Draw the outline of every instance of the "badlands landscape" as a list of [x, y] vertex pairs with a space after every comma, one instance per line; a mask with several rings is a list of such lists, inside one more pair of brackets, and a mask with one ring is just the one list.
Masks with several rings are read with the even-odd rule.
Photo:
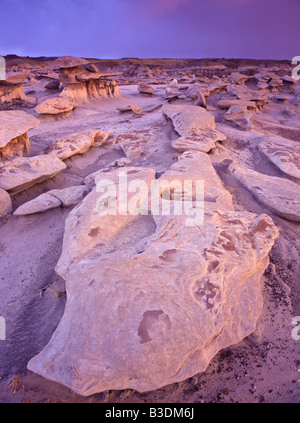
[[[300, 226], [300, 84], [292, 78], [292, 65], [289, 61], [206, 59], [137, 59], [103, 60], [74, 57], [29, 58], [11, 55], [6, 57], [6, 78], [0, 81], [0, 313], [6, 323], [6, 339], [0, 340], [0, 402], [198, 403], [245, 402], [255, 403], [300, 402], [300, 341], [293, 336], [293, 318], [300, 315]], [[189, 226], [184, 215], [146, 213], [100, 214], [97, 205], [100, 194], [97, 185], [108, 178], [118, 187], [120, 171], [130, 181], [143, 180], [147, 189], [153, 181], [170, 181], [170, 188], [161, 188], [158, 194], [174, 208], [179, 193], [171, 181], [204, 181], [204, 219]], [[195, 211], [199, 206], [192, 195]], [[136, 192], [131, 192], [128, 197], [133, 200]]]

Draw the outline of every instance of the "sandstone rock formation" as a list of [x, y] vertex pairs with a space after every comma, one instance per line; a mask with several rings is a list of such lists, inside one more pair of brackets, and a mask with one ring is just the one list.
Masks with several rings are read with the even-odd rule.
[[10, 161], [0, 162], [0, 188], [1, 188], [7, 191], [11, 194], [15, 194], [24, 190], [37, 183], [53, 177], [62, 170], [66, 168], [66, 166], [59, 158], [48, 155], [39, 155], [41, 156], [27, 157], [18, 157]]
[[[254, 331], [262, 309], [262, 297], [260, 279], [268, 263], [268, 253], [279, 233], [268, 215], [258, 216], [248, 212], [234, 212], [230, 193], [224, 189], [211, 164], [209, 157], [202, 152], [188, 152], [183, 154], [178, 162], [162, 177], [168, 180], [191, 178], [193, 182], [205, 180], [205, 208], [204, 221], [191, 226], [186, 225], [186, 215], [154, 216], [153, 234], [139, 235], [129, 231], [129, 224], [136, 225], [141, 217], [130, 214], [100, 216], [96, 206], [100, 195], [95, 188], [67, 217], [62, 254], [56, 268], [57, 273], [66, 279], [67, 301], [64, 315], [49, 344], [28, 363], [28, 369], [49, 379], [63, 384], [81, 395], [88, 395], [110, 389], [118, 390], [128, 388], [142, 392], [156, 389], [165, 385], [181, 381], [205, 369], [212, 358], [222, 349], [241, 340]], [[127, 168], [128, 180], [143, 179], [150, 186], [155, 170], [142, 168]], [[110, 176], [112, 182], [118, 182], [118, 171], [108, 171], [97, 179]], [[170, 198], [174, 207], [178, 200]], [[129, 194], [132, 200], [136, 192]], [[119, 241], [122, 234], [124, 242]], [[139, 205], [136, 197], [134, 204]]]
[[109, 137], [111, 133], [95, 130], [89, 130], [77, 133], [74, 133], [62, 138], [55, 141], [52, 146], [52, 150], [49, 154], [54, 157], [57, 157], [62, 160], [65, 160], [74, 155], [79, 154], [83, 154], [87, 152], [92, 146], [101, 146]]
[[300, 186], [297, 184], [286, 179], [262, 174], [237, 163], [233, 163], [229, 166], [229, 170], [239, 182], [255, 196], [257, 200], [265, 205], [277, 215], [285, 219], [293, 221], [300, 221]]
[[103, 79], [120, 73], [99, 73], [94, 68], [91, 72], [86, 60], [81, 58], [69, 56], [65, 56], [57, 59], [53, 62], [53, 68], [59, 71], [59, 79], [64, 87], [59, 97], [49, 99], [38, 105], [36, 111], [41, 114], [57, 114], [70, 111], [77, 107], [79, 103], [85, 102], [99, 98], [111, 96], [116, 97], [121, 95], [116, 81], [108, 81]]
[[124, 152], [127, 159], [133, 159], [146, 156], [146, 154], [158, 149], [160, 137], [160, 131], [158, 127], [153, 126], [148, 129], [137, 131], [121, 134], [116, 137], [116, 144], [120, 146]]
[[74, 109], [78, 106], [77, 102], [72, 98], [65, 96], [64, 97], [58, 96], [60, 97], [56, 97], [48, 99], [38, 105], [35, 109], [37, 113], [45, 115], [55, 115], [68, 112], [73, 110]]
[[140, 93], [144, 94], [148, 94], [152, 95], [154, 93], [154, 89], [150, 86], [145, 84], [140, 84], [138, 88]]
[[300, 146], [298, 142], [289, 140], [278, 136], [265, 136], [258, 146], [258, 149], [273, 163], [283, 172], [293, 177], [300, 179]]
[[171, 119], [175, 129], [181, 136], [180, 138], [172, 143], [173, 148], [179, 151], [192, 150], [196, 150], [204, 152], [208, 152], [215, 147], [215, 142], [225, 140], [226, 138], [223, 134], [215, 129], [215, 120], [213, 115], [208, 112], [203, 108], [195, 106], [169, 105], [163, 106], [163, 113]]
[[251, 121], [250, 120], [250, 116], [246, 108], [240, 106], [234, 105], [233, 104], [225, 114], [224, 116], [226, 120], [231, 122], [237, 127], [242, 130], [246, 130], [248, 131], [252, 129], [253, 125]]
[[23, 154], [28, 152], [30, 145], [27, 131], [36, 127], [41, 122], [33, 116], [23, 111], [12, 111], [0, 111], [0, 160], [14, 157], [15, 156], [22, 156]]
[[256, 110], [256, 106], [255, 102], [236, 99], [226, 99], [224, 98], [218, 102], [217, 106], [221, 109], [228, 109], [232, 106], [237, 106], [241, 107], [245, 109], [252, 110]]
[[137, 115], [141, 115], [143, 111], [141, 107], [130, 104], [128, 105], [122, 106], [117, 108], [117, 110], [121, 113], [132, 112]]
[[17, 208], [13, 214], [17, 216], [27, 215], [45, 211], [53, 208], [60, 207], [72, 207], [79, 203], [90, 190], [86, 185], [82, 186], [76, 186], [70, 187], [63, 189], [58, 189], [52, 190], [42, 194], [36, 198], [28, 202]]
[[16, 100], [21, 100], [28, 103], [33, 104], [36, 102], [36, 99], [25, 94], [22, 84], [29, 75], [25, 73], [16, 73], [12, 72], [6, 74], [6, 80], [0, 80], [0, 104], [10, 102]]
[[12, 202], [9, 194], [4, 190], [0, 188], [0, 219], [7, 214], [12, 212]]

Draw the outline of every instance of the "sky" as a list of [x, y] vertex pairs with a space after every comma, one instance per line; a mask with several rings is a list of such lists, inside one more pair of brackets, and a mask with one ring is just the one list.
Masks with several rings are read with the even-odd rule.
[[148, 58], [226, 58], [290, 59], [300, 55], [300, 0], [73, 0], [0, 0], [0, 55], [15, 54], [34, 57], [67, 55], [103, 59], [131, 57]]

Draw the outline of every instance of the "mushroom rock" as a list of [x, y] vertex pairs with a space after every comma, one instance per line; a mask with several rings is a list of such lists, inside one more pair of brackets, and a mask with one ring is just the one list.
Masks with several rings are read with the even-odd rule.
[[74, 109], [78, 106], [77, 102], [72, 98], [67, 96], [58, 96], [60, 97], [56, 97], [48, 99], [36, 106], [35, 111], [40, 114], [45, 115], [55, 115], [72, 111]]
[[97, 147], [102, 145], [110, 136], [110, 132], [105, 132], [97, 130], [88, 130], [80, 132], [71, 134], [55, 141], [52, 146], [52, 151], [48, 154], [54, 157], [57, 157], [61, 160], [65, 160], [74, 155], [79, 154], [84, 154], [93, 146]]
[[172, 143], [173, 148], [179, 151], [192, 150], [196, 150], [204, 152], [208, 152], [215, 147], [215, 142], [225, 140], [226, 136], [215, 129], [215, 120], [214, 116], [201, 107], [196, 106], [178, 105], [165, 105], [163, 108], [163, 113], [172, 120], [175, 129], [181, 137]]
[[[235, 211], [230, 193], [223, 187], [206, 153], [187, 151], [160, 179], [183, 181], [187, 175], [194, 182], [203, 179], [205, 188], [205, 219], [189, 226], [186, 221], [187, 215], [162, 215], [144, 216], [132, 214], [100, 215], [98, 211], [99, 192], [94, 188], [69, 215], [66, 222], [62, 253], [55, 271], [66, 280], [67, 301], [64, 314], [48, 345], [28, 363], [28, 369], [46, 378], [64, 385], [81, 395], [87, 396], [107, 390], [133, 389], [140, 392], [151, 391], [186, 379], [206, 370], [209, 363], [220, 350], [239, 342], [254, 331], [262, 310], [263, 302], [261, 278], [269, 262], [268, 254], [279, 232], [269, 216]], [[127, 168], [128, 180], [141, 179], [145, 182], [141, 191], [145, 195], [155, 173], [153, 169]], [[119, 170], [112, 170], [99, 178], [110, 176], [113, 186], [118, 180]], [[152, 225], [148, 222], [149, 232], [145, 232], [145, 220], [150, 218]], [[175, 199], [170, 199], [170, 205], [175, 206]], [[129, 194], [129, 199], [137, 193]]]
[[86, 185], [82, 186], [76, 186], [70, 187], [63, 189], [58, 189], [52, 190], [42, 194], [36, 198], [24, 204], [17, 208], [13, 214], [15, 216], [22, 216], [46, 211], [53, 208], [62, 207], [72, 207], [79, 203], [86, 196], [90, 190]]
[[18, 157], [13, 159], [13, 160], [0, 163], [0, 188], [1, 188], [7, 191], [12, 195], [16, 194], [36, 184], [53, 177], [58, 173], [66, 168], [65, 163], [56, 157], [52, 157], [49, 155], [38, 155], [40, 156], [28, 157]]
[[258, 145], [258, 149], [276, 166], [284, 173], [295, 178], [300, 179], [300, 147], [299, 142], [293, 141], [277, 136], [265, 136], [262, 141]]
[[121, 95], [116, 81], [108, 81], [102, 78], [105, 78], [120, 74], [120, 72], [114, 73], [101, 73], [97, 71], [93, 72], [88, 71], [85, 67], [89, 64], [85, 59], [67, 56], [65, 57], [61, 57], [53, 62], [53, 66], [59, 69], [59, 78], [65, 87], [59, 97], [72, 98], [75, 102], [80, 103], [103, 97], [107, 97], [112, 96], [117, 97]]
[[257, 200], [266, 206], [276, 214], [284, 219], [292, 221], [300, 221], [300, 192], [299, 185], [291, 181], [284, 178], [271, 176], [259, 173], [238, 163], [233, 162], [228, 169], [237, 180], [248, 190], [255, 196]]
[[0, 218], [6, 215], [7, 214], [12, 212], [12, 202], [9, 194], [4, 190], [0, 188]]
[[30, 114], [23, 111], [10, 110], [8, 111], [0, 111], [0, 159], [9, 159], [15, 156], [22, 156], [23, 154], [28, 152], [30, 146], [29, 137], [27, 131], [36, 127], [41, 122]]
[[27, 96], [24, 91], [22, 84], [28, 76], [28, 74], [22, 73], [16, 73], [12, 72], [6, 74], [6, 80], [0, 80], [0, 104], [3, 103], [10, 102], [16, 100], [21, 100], [28, 103], [33, 104], [37, 101], [34, 97]]
[[81, 81], [76, 80], [76, 82], [72, 83], [64, 84], [64, 88], [60, 96], [64, 98], [69, 98], [73, 99], [76, 103], [81, 103], [85, 102], [99, 98], [112, 97], [117, 97], [121, 96], [118, 85], [116, 81], [111, 81], [103, 80], [101, 76], [94, 77], [94, 74], [90, 73], [91, 74], [78, 77]]

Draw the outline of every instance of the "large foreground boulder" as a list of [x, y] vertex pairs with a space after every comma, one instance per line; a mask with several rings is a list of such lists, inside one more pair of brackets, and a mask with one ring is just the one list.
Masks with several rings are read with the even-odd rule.
[[0, 104], [5, 103], [3, 104], [8, 104], [15, 101], [15, 100], [20, 101], [31, 104], [34, 104], [37, 100], [33, 97], [25, 95], [24, 89], [22, 84], [26, 79], [28, 77], [28, 73], [22, 73], [20, 72], [16, 73], [12, 72], [6, 74], [6, 79], [2, 80], [0, 78]]
[[[192, 214], [145, 214], [124, 213], [117, 215], [100, 215], [97, 205], [102, 192], [99, 186], [105, 177], [118, 188], [118, 170], [104, 171], [96, 177], [98, 185], [81, 203], [72, 210], [66, 222], [62, 254], [56, 268], [57, 273], [66, 279], [67, 301], [64, 315], [48, 345], [28, 363], [28, 369], [49, 379], [63, 384], [79, 394], [85, 396], [106, 390], [130, 388], [142, 392], [156, 389], [185, 379], [205, 370], [212, 358], [222, 349], [241, 340], [254, 331], [263, 307], [261, 277], [268, 264], [268, 254], [279, 232], [269, 216], [234, 211], [231, 196], [221, 183], [214, 170], [207, 154], [193, 151], [184, 153], [176, 164], [160, 178], [170, 182], [170, 189], [158, 190], [164, 199], [167, 190], [170, 195], [169, 206], [177, 207], [179, 200], [176, 184], [188, 179], [197, 187], [197, 181], [204, 180], [205, 214], [194, 225], [186, 224]], [[145, 181], [139, 192], [132, 189], [128, 197], [138, 210], [155, 174], [155, 170], [142, 168], [127, 168], [128, 181]], [[195, 197], [195, 210], [202, 210]]]

